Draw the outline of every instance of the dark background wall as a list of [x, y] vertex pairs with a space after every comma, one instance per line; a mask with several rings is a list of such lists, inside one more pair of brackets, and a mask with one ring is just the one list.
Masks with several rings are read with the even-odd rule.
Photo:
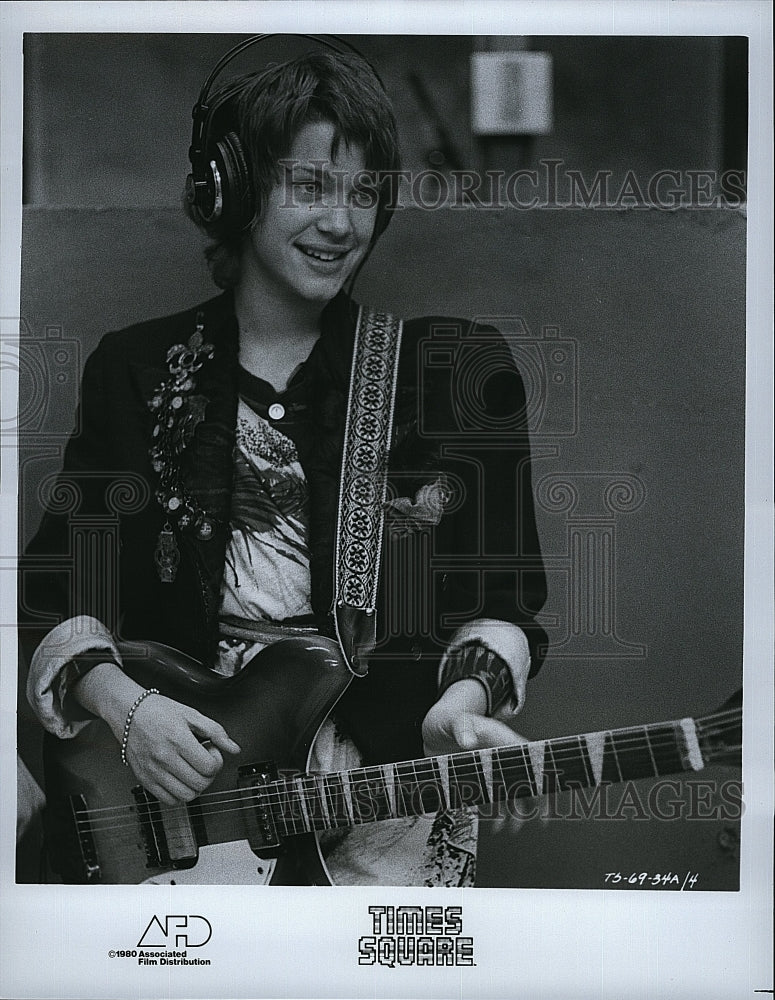
[[[509, 166], [554, 157], [587, 174], [607, 168], [620, 180], [630, 169], [643, 179], [662, 169], [744, 169], [746, 145], [746, 39], [703, 37], [589, 37], [347, 36], [373, 61], [395, 102], [405, 163], [408, 168]], [[191, 107], [213, 65], [242, 35], [204, 35], [50, 34], [25, 37], [25, 202], [38, 204], [80, 206], [169, 206], [178, 204], [187, 167]], [[526, 48], [549, 53], [553, 59], [554, 130], [533, 140], [476, 140], [471, 133], [469, 55], [475, 50]], [[298, 51], [298, 43], [270, 44], [243, 53], [225, 72], [224, 78], [253, 70]], [[445, 135], [451, 145], [446, 158], [441, 147]]]
[[[741, 213], [729, 211], [594, 210], [474, 211], [399, 212], [359, 282], [358, 295], [409, 316], [424, 313], [498, 317], [507, 329], [525, 325], [514, 345], [546, 403], [533, 419], [538, 518], [551, 585], [544, 616], [553, 646], [518, 725], [531, 738], [674, 718], [712, 708], [740, 685], [742, 620], [745, 223]], [[27, 538], [39, 518], [41, 484], [57, 466], [71, 419], [81, 365], [104, 331], [187, 306], [213, 292], [201, 255], [201, 239], [177, 208], [189, 138], [189, 109], [207, 71], [233, 39], [215, 36], [102, 36], [29, 37], [26, 48], [25, 189], [22, 307], [26, 357], [21, 386], [21, 528]], [[486, 39], [364, 39], [395, 99], [410, 168], [427, 167], [443, 118], [466, 166], [532, 163], [552, 155], [583, 171], [633, 169], [642, 179], [659, 169], [720, 169], [745, 163], [729, 123], [729, 43], [716, 39], [533, 39], [531, 43], [555, 56], [555, 130], [551, 136], [482, 143], [469, 133], [467, 55]], [[697, 855], [697, 838], [718, 882], [729, 886], [735, 864], [717, 853], [717, 825], [533, 823], [515, 839], [489, 830], [483, 838], [481, 868], [485, 884], [596, 885], [605, 852], [642, 866]], [[583, 537], [592, 556], [609, 544], [609, 598], [589, 598], [588, 564], [572, 564], [573, 539]], [[577, 365], [560, 385], [543, 333], [552, 327]], [[418, 69], [439, 112], [435, 124], [407, 81], [408, 68]], [[560, 502], [558, 480], [579, 491], [575, 510]], [[24, 726], [22, 741], [35, 767], [34, 740]], [[610, 498], [617, 482], [632, 494]]]

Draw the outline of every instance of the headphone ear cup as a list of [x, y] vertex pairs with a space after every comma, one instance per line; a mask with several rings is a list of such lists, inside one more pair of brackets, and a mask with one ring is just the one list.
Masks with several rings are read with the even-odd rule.
[[240, 231], [248, 226], [253, 219], [254, 203], [249, 167], [242, 145], [236, 133], [229, 131], [217, 144], [224, 167], [224, 185], [222, 218], [224, 227], [232, 232]]
[[254, 202], [248, 164], [240, 141], [235, 132], [229, 132], [205, 150], [202, 158], [206, 165], [203, 173], [207, 186], [198, 188], [196, 205], [201, 221], [216, 233], [226, 232], [235, 233], [247, 227], [252, 220]]

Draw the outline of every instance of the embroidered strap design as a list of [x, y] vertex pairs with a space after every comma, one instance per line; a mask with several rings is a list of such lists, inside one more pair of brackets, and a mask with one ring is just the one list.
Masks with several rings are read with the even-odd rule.
[[335, 580], [337, 605], [364, 611], [369, 615], [374, 614], [379, 577], [387, 482], [387, 458], [391, 440], [402, 321], [387, 313], [362, 307], [359, 314], [353, 355], [340, 489]]

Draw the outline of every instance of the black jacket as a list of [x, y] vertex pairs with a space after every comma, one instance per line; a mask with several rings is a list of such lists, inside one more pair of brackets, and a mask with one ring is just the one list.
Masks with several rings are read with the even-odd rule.
[[[93, 614], [123, 639], [149, 638], [180, 648], [205, 663], [212, 662], [217, 642], [217, 612], [228, 533], [237, 401], [237, 328], [231, 296], [228, 292], [196, 308], [106, 335], [86, 364], [76, 430], [67, 446], [63, 470], [39, 529], [20, 564], [21, 640], [28, 653], [55, 623], [76, 614]], [[454, 495], [438, 526], [386, 537], [383, 548], [376, 646], [365, 677], [355, 679], [337, 708], [339, 719], [371, 762], [403, 759], [421, 754], [420, 722], [435, 698], [439, 652], [456, 627], [473, 618], [490, 617], [514, 622], [527, 631], [535, 673], [547, 638], [533, 618], [545, 601], [545, 581], [534, 518], [523, 384], [504, 341], [497, 333], [451, 318], [425, 317], [404, 323], [389, 477], [389, 496], [414, 498], [418, 489], [445, 473]], [[342, 448], [357, 308], [341, 294], [323, 312], [323, 334], [310, 360], [315, 431], [312, 446], [299, 456], [309, 485], [312, 606], [322, 632], [332, 633], [333, 570]], [[168, 372], [166, 358], [169, 346], [189, 341], [199, 310], [204, 314], [204, 336], [216, 352], [197, 374], [196, 393], [208, 399], [205, 414], [184, 457], [185, 486], [216, 519], [215, 537], [207, 541], [179, 532], [180, 566], [174, 583], [160, 583], [153, 554], [165, 517], [154, 495], [159, 480], [148, 459], [154, 418], [147, 403]]]

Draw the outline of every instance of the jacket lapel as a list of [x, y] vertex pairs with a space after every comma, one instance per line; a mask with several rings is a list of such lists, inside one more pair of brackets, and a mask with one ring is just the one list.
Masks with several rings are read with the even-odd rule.
[[193, 558], [200, 578], [209, 632], [213, 645], [217, 644], [217, 617], [225, 556], [230, 533], [229, 525], [233, 479], [233, 454], [236, 436], [238, 343], [236, 320], [233, 313], [232, 298], [227, 294], [204, 305], [204, 339], [215, 347], [213, 359], [205, 362], [197, 374], [196, 394], [206, 399], [204, 418], [197, 426], [182, 463], [182, 470], [186, 486], [213, 519], [214, 533], [209, 539], [200, 538], [196, 531], [182, 533], [181, 542]]

